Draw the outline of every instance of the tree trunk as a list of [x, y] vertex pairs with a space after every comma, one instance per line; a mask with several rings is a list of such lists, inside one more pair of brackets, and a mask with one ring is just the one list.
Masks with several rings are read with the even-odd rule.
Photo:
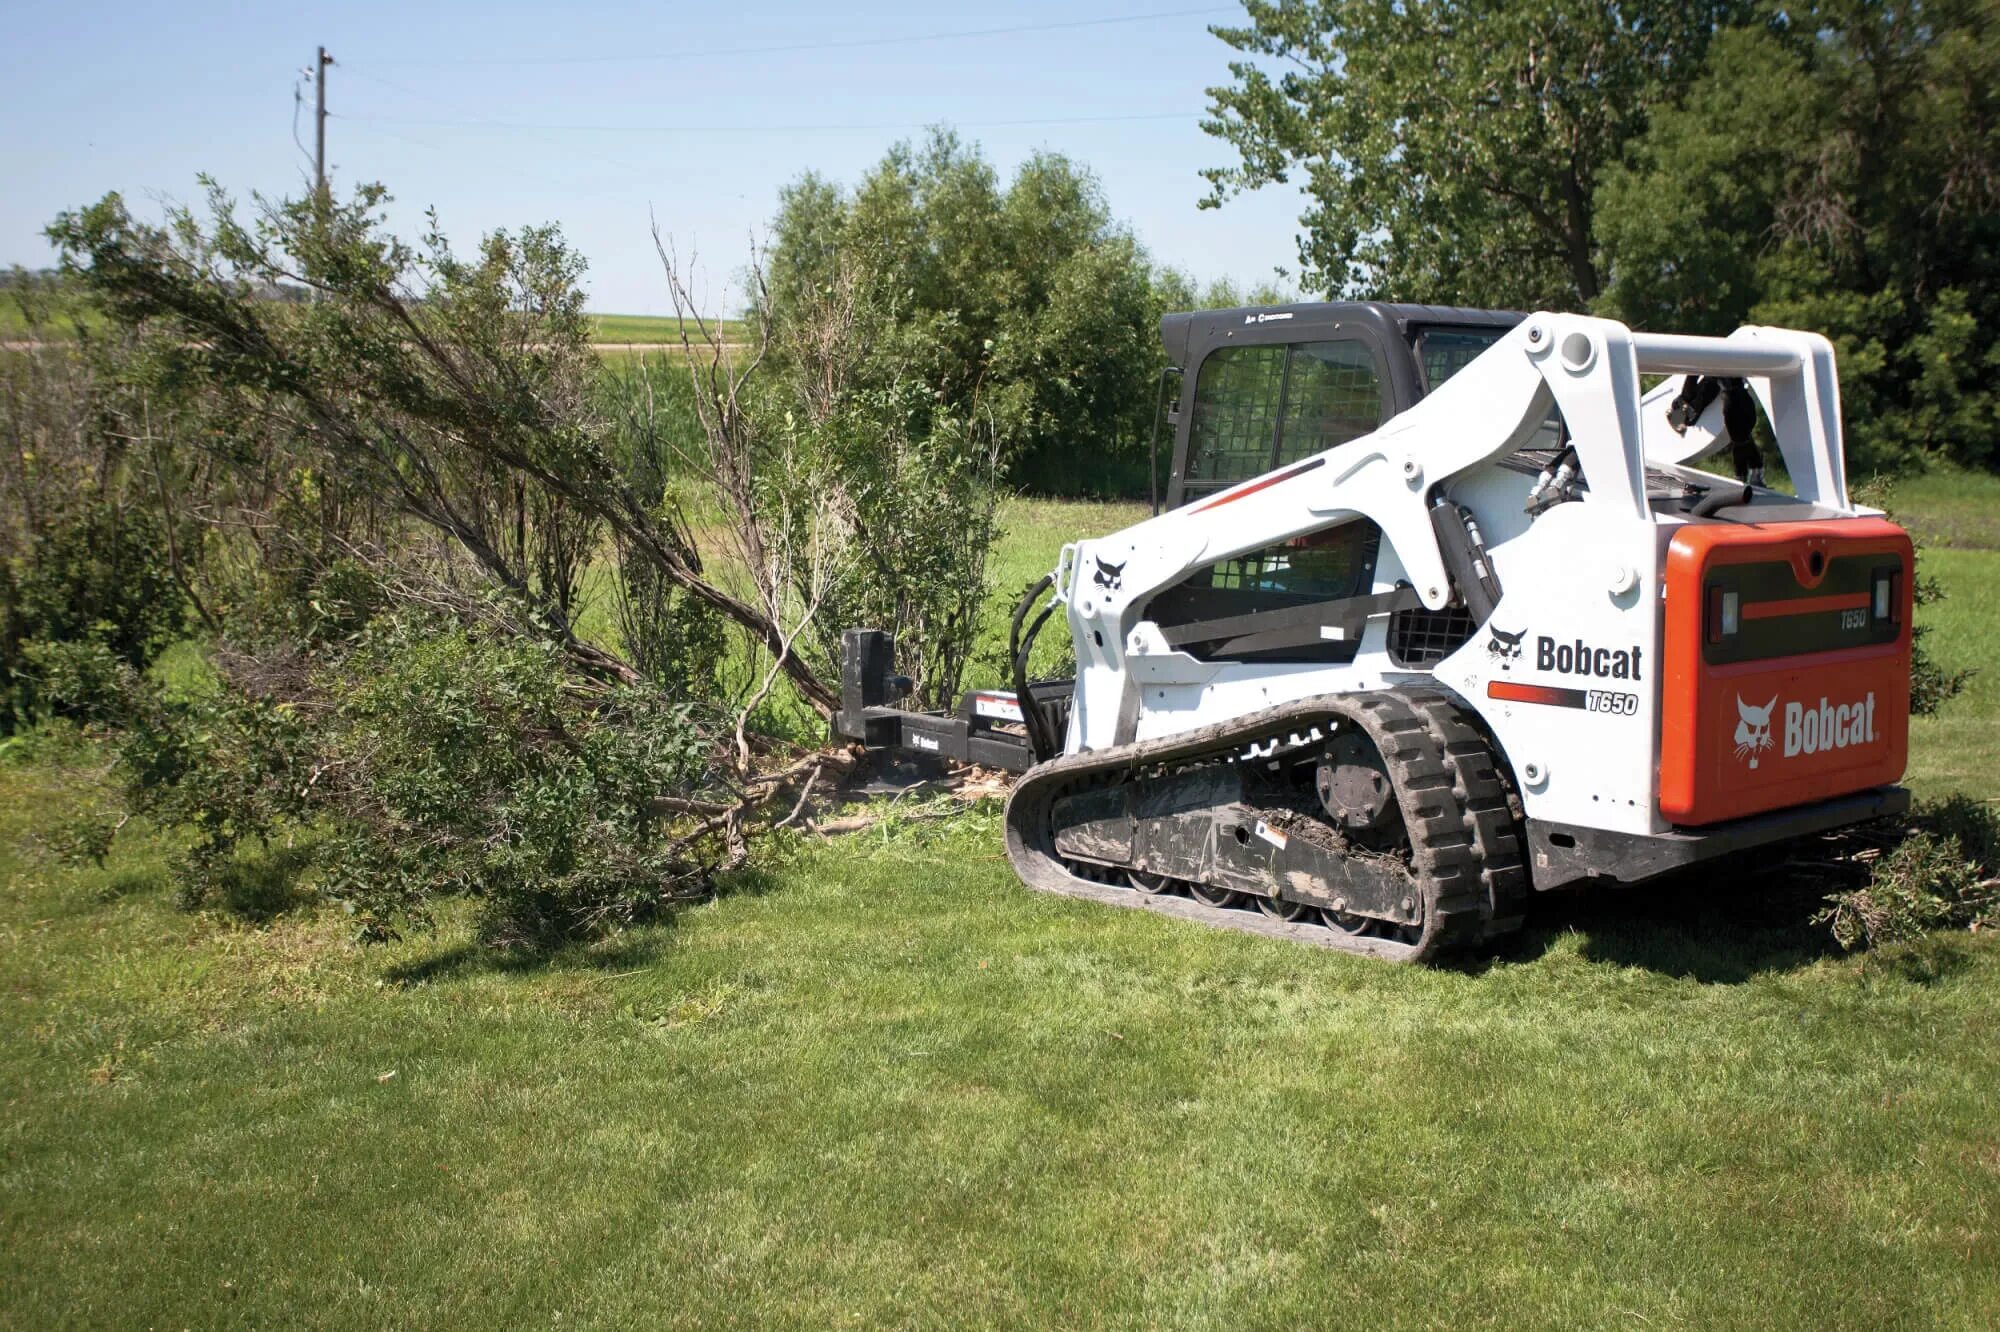
[[1566, 257], [1572, 281], [1582, 304], [1586, 308], [1593, 304], [1601, 289], [1599, 276], [1592, 260], [1591, 245], [1591, 215], [1588, 197], [1573, 163], [1563, 174], [1563, 190], [1565, 210], [1565, 240]]

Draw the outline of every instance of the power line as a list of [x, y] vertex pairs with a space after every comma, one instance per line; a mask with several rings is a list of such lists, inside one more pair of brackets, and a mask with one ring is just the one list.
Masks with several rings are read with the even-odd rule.
[[299, 134], [299, 121], [304, 102], [301, 84], [304, 79], [312, 77], [309, 73], [302, 69], [294, 80], [293, 89], [293, 98], [294, 102], [291, 131], [294, 144], [303, 160], [312, 161], [312, 155], [306, 148]]
[[929, 121], [837, 124], [823, 122], [799, 124], [731, 125], [698, 124], [674, 125], [541, 124], [482, 120], [440, 120], [338, 115], [330, 112], [329, 117], [357, 124], [507, 131], [540, 131], [629, 134], [695, 134], [839, 132], [891, 132], [921, 130], [940, 123], [968, 129], [1005, 128], [1192, 119], [1200, 113], [1177, 111], [1171, 112], [979, 121], [958, 121], [934, 118]]
[[422, 100], [430, 99], [437, 94], [422, 92], [407, 85], [370, 72], [365, 68], [357, 68], [350, 62], [343, 60], [341, 66], [344, 72], [400, 94]]
[[646, 54], [621, 54], [596, 56], [440, 59], [397, 59], [369, 62], [377, 66], [541, 66], [597, 64], [704, 59], [726, 56], [759, 55], [910, 44], [1128, 24], [1237, 12], [1237, 6], [1209, 6], [1200, 8], [1087, 19], [986, 28], [756, 46], [693, 49]]

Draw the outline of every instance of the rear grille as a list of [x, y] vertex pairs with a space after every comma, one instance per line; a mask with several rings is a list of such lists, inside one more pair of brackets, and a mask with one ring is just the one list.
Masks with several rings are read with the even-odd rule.
[[1452, 653], [1472, 636], [1477, 626], [1467, 610], [1455, 607], [1434, 611], [1419, 607], [1398, 611], [1392, 616], [1389, 628], [1388, 647], [1392, 661], [1401, 667], [1428, 668]]

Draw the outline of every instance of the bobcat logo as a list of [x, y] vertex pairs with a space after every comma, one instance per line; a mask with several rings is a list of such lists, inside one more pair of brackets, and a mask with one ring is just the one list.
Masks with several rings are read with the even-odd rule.
[[1741, 759], [1747, 757], [1750, 769], [1759, 767], [1759, 753], [1772, 748], [1774, 743], [1771, 728], [1771, 715], [1777, 701], [1776, 695], [1762, 707], [1753, 707], [1745, 703], [1739, 694], [1736, 700], [1739, 713], [1739, 722], [1734, 732], [1735, 756]]
[[1100, 557], [1096, 557], [1095, 581], [1099, 586], [1112, 591], [1118, 590], [1122, 580], [1122, 572], [1126, 562], [1113, 565], [1106, 562]]
[[1490, 632], [1488, 650], [1491, 657], [1503, 671], [1511, 670], [1511, 663], [1522, 656], [1522, 640], [1525, 636], [1526, 629], [1510, 634], [1493, 627]]

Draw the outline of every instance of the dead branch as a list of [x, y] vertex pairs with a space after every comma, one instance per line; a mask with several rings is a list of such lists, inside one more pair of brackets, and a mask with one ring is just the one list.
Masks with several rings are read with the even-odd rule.
[[[748, 629], [773, 662], [741, 713], [744, 719], [766, 696], [781, 671], [823, 717], [837, 709], [837, 695], [795, 651], [798, 636], [811, 625], [825, 594], [807, 596], [798, 618], [786, 629], [788, 607], [797, 604], [789, 593], [796, 586], [829, 588], [834, 581], [820, 541], [795, 542], [779, 514], [780, 526], [773, 532], [758, 491], [760, 440], [745, 401], [746, 388], [770, 352], [772, 333], [761, 265], [753, 252], [751, 272], [757, 295], [752, 305], [757, 337], [746, 360], [736, 356], [737, 344], [724, 343], [699, 308], [677, 255], [655, 221], [652, 234], [679, 324], [682, 352], [703, 437], [697, 469], [729, 512], [726, 535], [751, 581], [762, 612], [743, 604], [731, 616]], [[738, 755], [747, 769], [742, 724], [738, 726]], [[801, 558], [814, 566], [801, 575], [798, 565]]]
[[804, 811], [823, 770], [821, 767], [815, 766], [804, 783], [797, 801], [788, 815], [772, 826], [775, 828], [784, 828], [794, 823]]

